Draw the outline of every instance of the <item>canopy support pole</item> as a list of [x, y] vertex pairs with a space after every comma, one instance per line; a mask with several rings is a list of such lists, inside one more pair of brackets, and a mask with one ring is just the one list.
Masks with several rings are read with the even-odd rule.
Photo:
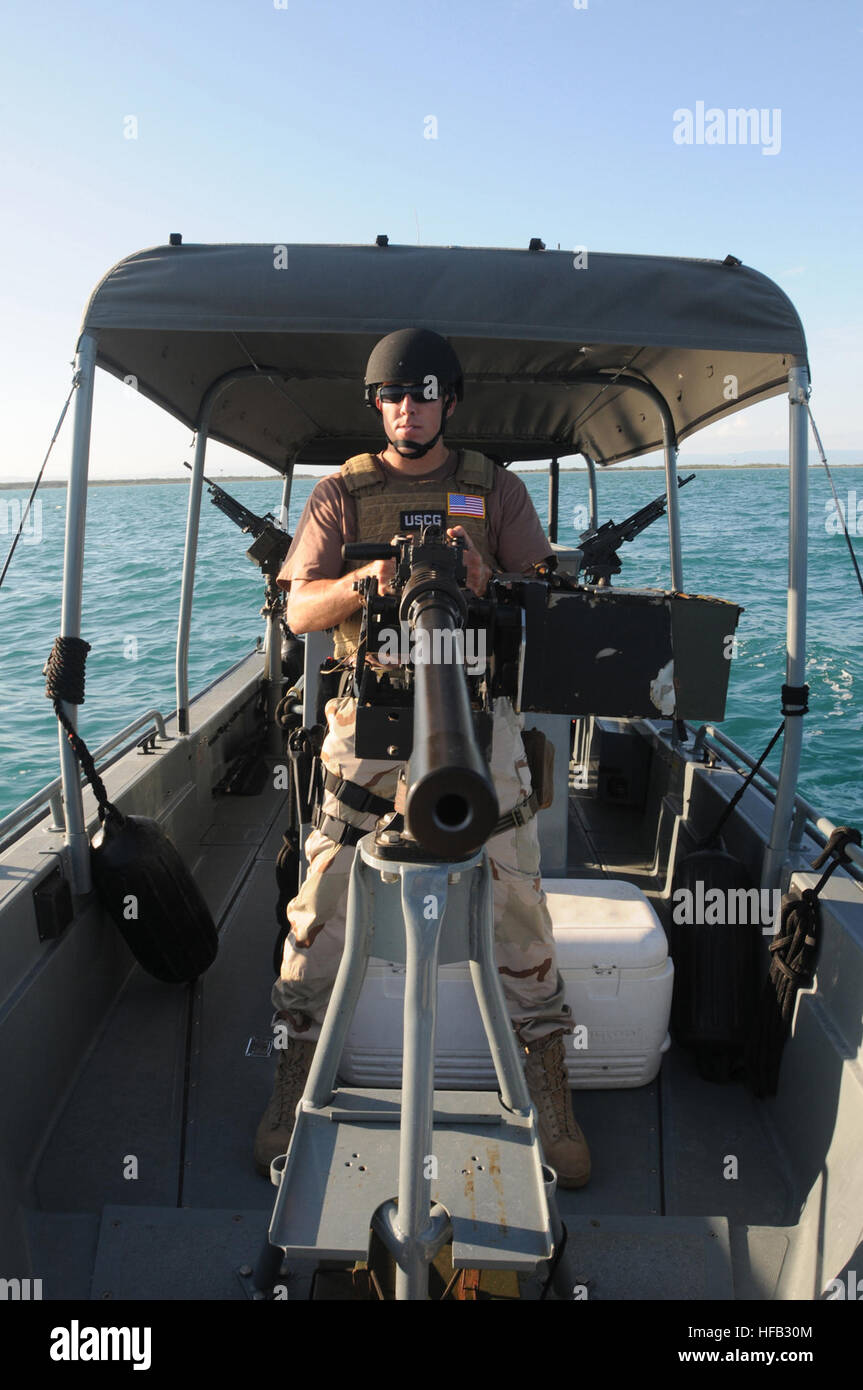
[[190, 733], [189, 716], [188, 659], [197, 547], [206, 449], [208, 440], [209, 422], [214, 402], [222, 390], [235, 381], [258, 377], [265, 380], [283, 379], [283, 374], [268, 368], [255, 366], [229, 371], [211, 384], [202, 399], [196, 426], [196, 446], [190, 486], [176, 654], [176, 688], [178, 731], [181, 736]]
[[288, 532], [288, 524], [293, 475], [295, 464], [295, 458], [291, 458], [288, 463], [284, 477], [278, 521], [281, 528]]
[[548, 484], [548, 538], [553, 544], [558, 542], [558, 514], [559, 492], [559, 460], [556, 456], [550, 460]]
[[[62, 637], [81, 638], [83, 569], [90, 439], [97, 350], [97, 338], [85, 332], [79, 340], [76, 361], [76, 370], [79, 378], [76, 392], [71, 462], [67, 498], [64, 569], [60, 633]], [[60, 762], [65, 810], [65, 842], [67, 847], [72, 892], [83, 895], [91, 891], [90, 846], [85, 823], [79, 763], [64, 729], [59, 727]], [[74, 727], [78, 728], [78, 706], [63, 701], [62, 706], [64, 713]]]
[[[786, 642], [786, 685], [799, 687], [805, 683], [807, 574], [808, 488], [808, 414], [809, 378], [807, 366], [796, 362], [789, 372], [789, 555]], [[769, 889], [780, 886], [782, 870], [788, 856], [803, 737], [803, 715], [792, 715], [785, 720], [782, 756], [769, 841], [763, 860], [761, 886]], [[787, 708], [795, 708], [793, 701]]]
[[594, 530], [598, 527], [597, 487], [595, 461], [587, 453], [581, 452], [587, 466], [589, 478], [589, 516], [587, 529]]
[[683, 575], [677, 476], [677, 438], [672, 412], [662, 393], [650, 382], [617, 370], [611, 375], [607, 372], [578, 372], [572, 379], [579, 382], [601, 385], [604, 390], [611, 387], [633, 389], [649, 397], [657, 407], [661, 421], [665, 462], [671, 579], [671, 590], [677, 592], [683, 592]]
[[671, 590], [678, 593], [683, 591], [683, 576], [677, 466], [678, 452], [673, 432], [669, 430], [664, 412], [662, 416], [664, 448], [671, 580]]
[[197, 429], [194, 460], [189, 495], [176, 654], [176, 692], [178, 731], [181, 736], [189, 734], [189, 704], [188, 661], [195, 572], [205, 460], [209, 421], [214, 396], [221, 383], [216, 388], [212, 388], [206, 393], [199, 417]]

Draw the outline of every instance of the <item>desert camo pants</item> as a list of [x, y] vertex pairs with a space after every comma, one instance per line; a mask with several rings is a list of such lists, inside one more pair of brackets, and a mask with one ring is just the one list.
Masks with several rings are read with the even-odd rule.
[[[524, 826], [510, 828], [491, 838], [487, 845], [493, 880], [496, 959], [507, 1005], [519, 1040], [525, 1045], [572, 1025], [558, 968], [550, 918], [541, 884], [537, 826], [535, 817]], [[343, 950], [347, 888], [356, 847], [338, 845], [316, 828], [306, 840], [307, 874], [298, 894], [286, 907], [290, 930], [285, 942], [280, 977], [273, 987], [272, 1002], [292, 1037], [317, 1040]], [[349, 696], [329, 701], [326, 707], [328, 731], [322, 746], [322, 761], [333, 775], [353, 781], [384, 798], [394, 798], [400, 764], [356, 757], [354, 749], [356, 698]], [[521, 736], [521, 722], [508, 699], [495, 700], [491, 769], [502, 815], [530, 795], [530, 776]], [[323, 812], [371, 831], [377, 816], [352, 811], [325, 790]]]

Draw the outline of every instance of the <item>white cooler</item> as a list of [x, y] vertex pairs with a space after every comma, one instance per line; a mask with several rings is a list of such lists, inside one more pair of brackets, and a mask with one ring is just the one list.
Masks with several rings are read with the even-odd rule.
[[[543, 885], [553, 923], [559, 965], [577, 1032], [565, 1039], [568, 1077], [572, 1087], [602, 1089], [636, 1087], [649, 1083], [658, 1073], [662, 1055], [670, 1045], [668, 1033], [674, 968], [667, 954], [667, 939], [654, 909], [639, 888], [620, 880], [544, 879]], [[401, 1079], [402, 1035], [405, 966], [372, 959], [339, 1067], [339, 1077], [348, 1085], [399, 1087]], [[441, 1089], [497, 1089], [497, 1082], [466, 963], [442, 966], [439, 971], [435, 1085]]]

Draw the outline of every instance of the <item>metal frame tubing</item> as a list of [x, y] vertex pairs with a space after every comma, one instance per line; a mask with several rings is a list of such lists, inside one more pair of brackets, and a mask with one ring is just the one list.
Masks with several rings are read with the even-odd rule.
[[671, 577], [671, 588], [673, 592], [683, 592], [682, 554], [677, 469], [677, 449], [673, 430], [669, 433], [663, 416], [664, 451], [667, 499], [667, 507]]
[[281, 527], [286, 531], [288, 530], [290, 501], [291, 497], [293, 474], [296, 460], [292, 458], [288, 463], [283, 478], [282, 494], [278, 520]]
[[[396, 1274], [396, 1299], [416, 1300], [428, 1297], [428, 1264], [440, 1221], [430, 1223], [431, 1201], [431, 1179], [427, 1159], [433, 1150], [434, 1058], [437, 1003], [437, 978], [442, 922], [447, 900], [448, 865], [401, 867], [401, 890], [406, 942], [406, 963], [404, 1013], [404, 1038], [398, 1191], [397, 1229], [401, 1238], [394, 1250], [398, 1263]], [[431, 897], [436, 900], [439, 915], [427, 921], [422, 907]]]
[[188, 659], [198, 535], [206, 449], [210, 417], [215, 400], [223, 389], [235, 381], [254, 377], [269, 381], [273, 378], [284, 379], [284, 374], [267, 368], [249, 367], [230, 371], [211, 384], [203, 396], [196, 421], [196, 447], [190, 487], [176, 651], [176, 688], [178, 731], [182, 736], [190, 733], [189, 714]]
[[[268, 723], [271, 733], [272, 751], [279, 753], [282, 748], [282, 734], [275, 721], [275, 712], [285, 685], [282, 674], [281, 652], [282, 648], [280, 621], [274, 612], [269, 612], [267, 619], [267, 633], [265, 655], [266, 676], [269, 683], [268, 712]], [[287, 465], [283, 480], [282, 492], [277, 523], [287, 532], [293, 469], [294, 464], [292, 459]], [[271, 591], [268, 583], [268, 591], [277, 594], [277, 584], [273, 576]]]
[[582, 451], [582, 456], [586, 463], [589, 476], [589, 508], [588, 529], [592, 530], [597, 528], [598, 520], [596, 466], [592, 457]]
[[524, 1072], [520, 1062], [511, 1021], [503, 992], [494, 952], [494, 915], [493, 884], [488, 853], [484, 851], [481, 865], [472, 882], [470, 930], [470, 972], [481, 1017], [488, 1041], [503, 1104], [510, 1111], [528, 1113], [531, 1103]]
[[[400, 872], [406, 962], [398, 1194], [397, 1212], [387, 1202], [376, 1227], [397, 1261], [396, 1299], [422, 1300], [428, 1297], [428, 1265], [446, 1238], [449, 1221], [442, 1207], [431, 1211], [431, 1181], [425, 1160], [431, 1149], [433, 1128], [434, 1062], [438, 959], [449, 872], [457, 866], [412, 865], [393, 862], [392, 873]], [[303, 1111], [320, 1110], [332, 1101], [337, 1070], [349, 1026], [358, 1003], [375, 934], [374, 909], [365, 875], [377, 870], [364, 868], [361, 845], [355, 855], [348, 888], [345, 944], [337, 976], [300, 1105]], [[438, 901], [438, 916], [427, 921], [422, 906], [432, 893]]]
[[559, 457], [553, 457], [550, 461], [548, 481], [548, 528], [547, 532], [549, 540], [553, 543], [557, 543], [558, 539], [559, 467]]
[[196, 559], [206, 450], [210, 414], [215, 396], [221, 388], [221, 381], [206, 393], [198, 419], [194, 460], [189, 495], [176, 654], [176, 692], [178, 731], [181, 736], [189, 733], [189, 706], [188, 661]]
[[677, 438], [671, 411], [661, 392], [650, 382], [621, 373], [580, 373], [572, 379], [581, 383], [630, 388], [648, 396], [659, 410], [662, 429], [666, 479], [671, 590], [675, 592], [683, 592], [683, 575], [676, 463], [677, 459]]
[[364, 869], [360, 842], [355, 853], [349, 880], [346, 909], [345, 942], [340, 963], [300, 1104], [303, 1110], [321, 1109], [332, 1102], [337, 1070], [350, 1024], [361, 994], [374, 934], [374, 904], [370, 900]]
[[[787, 605], [786, 673], [785, 684], [798, 687], [805, 683], [808, 515], [808, 413], [809, 377], [806, 365], [797, 360], [789, 371], [789, 557]], [[763, 861], [761, 886], [767, 888], [780, 886], [781, 873], [788, 855], [803, 737], [803, 716], [796, 715], [786, 718], [781, 762], [769, 842]]]
[[[398, 1189], [398, 1205], [385, 1203], [375, 1218], [375, 1227], [397, 1262], [396, 1299], [421, 1300], [428, 1298], [428, 1267], [451, 1231], [447, 1212], [431, 1203], [431, 1179], [426, 1161], [433, 1148], [434, 1064], [438, 969], [449, 878], [452, 873], [472, 872], [470, 907], [470, 970], [505, 1107], [528, 1115], [531, 1104], [494, 958], [493, 883], [486, 851], [478, 863], [411, 864], [393, 859], [384, 871], [380, 861], [374, 861], [373, 835], [360, 842], [353, 864], [348, 889], [345, 947], [300, 1106], [303, 1111], [320, 1110], [331, 1103], [347, 1032], [361, 994], [369, 956], [375, 948], [375, 902], [369, 885], [378, 871], [401, 879], [401, 913], [404, 925], [405, 994]], [[383, 924], [384, 939], [378, 945], [389, 955], [394, 946]], [[438, 915], [426, 918], [425, 907], [434, 898]], [[366, 867], [364, 847], [372, 858]]]
[[[280, 685], [283, 681], [281, 658], [281, 633], [279, 617], [275, 611], [267, 611], [267, 628], [265, 644], [265, 672], [270, 685], [269, 709], [268, 713], [270, 722], [274, 722], [275, 708], [280, 698]], [[282, 733], [278, 730], [274, 751], [279, 751], [282, 745]], [[275, 591], [275, 577], [272, 577], [272, 584]]]
[[[98, 344], [95, 336], [84, 333], [79, 341], [76, 362], [79, 379], [76, 392], [72, 452], [68, 489], [61, 621], [60, 636], [81, 638], [82, 592], [89, 456], [95, 370]], [[78, 761], [62, 726], [59, 731], [60, 762], [66, 818], [65, 841], [68, 851], [71, 885], [74, 893], [85, 894], [91, 890], [90, 846], [85, 824]], [[78, 721], [77, 706], [63, 702], [64, 713], [77, 730]]]

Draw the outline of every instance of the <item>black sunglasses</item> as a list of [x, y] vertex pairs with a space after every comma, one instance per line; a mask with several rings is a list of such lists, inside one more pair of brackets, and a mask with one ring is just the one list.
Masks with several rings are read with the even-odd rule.
[[400, 403], [406, 394], [414, 403], [423, 404], [439, 399], [437, 394], [431, 396], [427, 394], [427, 388], [421, 384], [411, 384], [392, 383], [380, 385], [377, 389], [377, 395], [379, 400], [389, 403]]

